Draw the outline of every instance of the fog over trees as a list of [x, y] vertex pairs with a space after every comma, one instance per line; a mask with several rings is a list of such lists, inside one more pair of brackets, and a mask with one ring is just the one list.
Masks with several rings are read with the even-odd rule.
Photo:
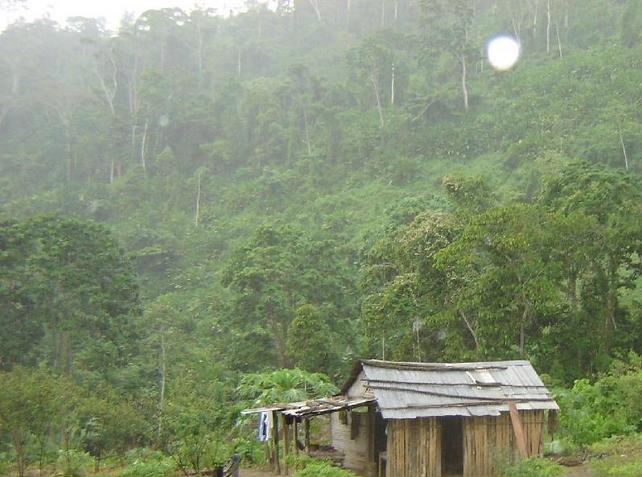
[[[634, 0], [278, 0], [273, 9], [248, 0], [246, 12], [222, 18], [206, 8], [188, 12], [175, 8], [148, 11], [111, 33], [95, 18], [72, 18], [65, 27], [46, 19], [12, 25], [0, 34], [0, 330], [0, 473], [52, 472], [88, 458], [95, 466], [137, 451], [161, 470], [199, 471], [226, 460], [236, 448], [247, 462], [262, 460], [261, 449], [239, 412], [245, 406], [335, 392], [359, 357], [431, 362], [527, 359], [559, 389], [625, 376], [608, 389], [641, 390], [642, 318], [641, 246], [642, 242], [642, 5]], [[629, 413], [614, 417], [616, 405], [591, 406], [605, 415], [578, 429], [582, 419], [569, 420], [563, 432], [583, 445], [617, 433], [642, 431], [640, 406], [624, 391], [616, 398]], [[521, 43], [521, 58], [510, 71], [497, 71], [487, 62], [486, 43], [498, 35], [511, 35]], [[609, 386], [574, 388], [588, 402]], [[569, 397], [569, 415], [584, 415]]]

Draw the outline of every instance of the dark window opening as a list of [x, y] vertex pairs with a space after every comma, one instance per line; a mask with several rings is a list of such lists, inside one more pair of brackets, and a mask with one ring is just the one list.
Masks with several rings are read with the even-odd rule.
[[463, 419], [460, 417], [445, 417], [442, 420], [442, 472], [443, 477], [450, 476], [459, 476], [463, 475], [463, 459], [464, 455], [463, 442]]
[[350, 416], [351, 418], [351, 438], [352, 440], [356, 439], [359, 435], [360, 429], [361, 416], [359, 413], [355, 412], [351, 412]]

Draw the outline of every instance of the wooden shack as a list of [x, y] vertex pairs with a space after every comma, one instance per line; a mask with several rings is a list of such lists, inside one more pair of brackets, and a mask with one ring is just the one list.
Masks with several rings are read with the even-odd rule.
[[[273, 413], [275, 425], [273, 436], [275, 444], [283, 437], [285, 452], [297, 452], [300, 446], [311, 452], [308, 431], [304, 446], [290, 445], [300, 442], [300, 423], [308, 430], [310, 419], [323, 414], [330, 414], [332, 447], [342, 465], [365, 477], [493, 477], [499, 466], [517, 459], [542, 455], [546, 418], [552, 418], [559, 408], [528, 361], [512, 361], [461, 363], [416, 363], [364, 360], [358, 362], [340, 394], [331, 398], [279, 405], [264, 409]], [[287, 472], [278, 455], [278, 444], [274, 470]], [[277, 430], [280, 419], [282, 430]]]

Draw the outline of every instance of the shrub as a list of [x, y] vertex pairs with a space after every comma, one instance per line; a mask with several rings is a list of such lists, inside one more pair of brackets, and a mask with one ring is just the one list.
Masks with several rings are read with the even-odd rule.
[[566, 437], [576, 444], [583, 446], [589, 445], [609, 436], [630, 434], [642, 429], [642, 402], [639, 398], [642, 394], [642, 366], [639, 361], [639, 357], [632, 355], [629, 359], [631, 363], [615, 362], [609, 373], [603, 376], [592, 384], [586, 379], [578, 380], [570, 391], [564, 391], [558, 394], [558, 401], [562, 410], [560, 417], [562, 431]]
[[357, 477], [355, 473], [336, 467], [325, 461], [305, 460], [303, 462], [304, 467], [298, 470], [294, 475], [294, 477]]
[[60, 468], [63, 477], [84, 477], [86, 473], [86, 469], [94, 463], [93, 458], [85, 452], [72, 449], [60, 450], [57, 462], [59, 468]]
[[11, 466], [11, 462], [9, 457], [7, 453], [3, 452], [0, 452], [0, 475], [8, 475], [9, 473], [9, 469]]
[[251, 438], [240, 437], [235, 439], [233, 443], [234, 451], [239, 454], [242, 462], [249, 464], [261, 464], [266, 462], [265, 450], [263, 443], [259, 442], [255, 439]]
[[149, 451], [145, 449], [138, 449], [131, 452], [127, 455], [128, 466], [118, 474], [118, 477], [165, 477], [172, 473], [176, 467], [175, 462], [169, 457], [158, 451]]
[[546, 459], [538, 458], [532, 458], [530, 459], [523, 460], [516, 464], [507, 467], [501, 472], [502, 477], [555, 477], [562, 476], [564, 472], [563, 468], [559, 465]]

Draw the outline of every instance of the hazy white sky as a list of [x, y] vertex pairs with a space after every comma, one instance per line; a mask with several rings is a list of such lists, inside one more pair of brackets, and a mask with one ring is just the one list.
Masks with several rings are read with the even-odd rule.
[[26, 0], [26, 8], [11, 12], [0, 11], [0, 30], [4, 29], [10, 23], [21, 17], [30, 20], [47, 16], [56, 21], [63, 24], [67, 17], [80, 16], [105, 18], [109, 29], [117, 29], [123, 15], [127, 12], [131, 12], [137, 15], [149, 9], [172, 7], [179, 7], [188, 11], [196, 5], [216, 9], [218, 13], [225, 14], [232, 10], [238, 10], [245, 4], [244, 0]]

